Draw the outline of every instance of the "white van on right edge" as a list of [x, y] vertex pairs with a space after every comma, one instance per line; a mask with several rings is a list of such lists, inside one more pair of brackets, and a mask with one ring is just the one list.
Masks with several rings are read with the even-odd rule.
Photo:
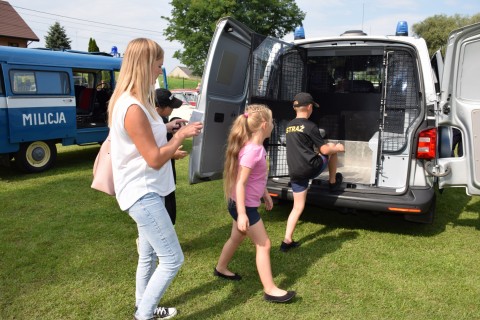
[[[292, 105], [293, 97], [299, 92], [309, 92], [320, 106], [309, 118], [325, 131], [327, 140], [344, 143], [346, 151], [340, 158], [338, 171], [344, 175], [344, 181], [340, 191], [331, 193], [328, 187], [328, 173], [323, 173], [311, 181], [306, 204], [335, 207], [344, 211], [370, 211], [403, 214], [407, 220], [428, 223], [432, 221], [435, 212], [436, 188], [465, 186], [468, 194], [480, 194], [480, 91], [478, 87], [478, 76], [480, 72], [480, 23], [451, 32], [444, 62], [440, 54], [430, 59], [425, 41], [419, 38], [404, 36], [369, 36], [360, 31], [348, 32], [336, 37], [295, 40], [292, 44], [256, 34], [246, 26], [231, 18], [220, 19], [212, 40], [202, 81], [202, 88], [197, 107], [204, 115], [204, 129], [202, 135], [194, 138], [189, 171], [190, 182], [195, 183], [221, 178], [223, 169], [223, 153], [229, 128], [236, 116], [242, 113], [247, 103], [264, 103], [272, 109], [275, 128], [265, 145], [268, 154], [269, 168], [268, 190], [275, 199], [293, 201], [293, 196], [289, 181], [286, 159], [285, 126], [295, 115]], [[461, 133], [463, 153], [460, 157], [453, 150], [453, 131]]]

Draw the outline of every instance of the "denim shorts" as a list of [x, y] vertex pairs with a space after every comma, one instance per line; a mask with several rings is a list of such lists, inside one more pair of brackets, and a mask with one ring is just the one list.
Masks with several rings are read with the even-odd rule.
[[[246, 213], [249, 220], [249, 225], [252, 226], [258, 222], [261, 218], [257, 207], [246, 207]], [[235, 221], [237, 221], [238, 214], [237, 211], [236, 206], [236, 202], [231, 199], [230, 198], [228, 205], [228, 210], [230, 214]]]
[[292, 191], [295, 193], [299, 193], [304, 191], [308, 188], [309, 180], [314, 178], [324, 171], [328, 164], [328, 156], [325, 156], [320, 154], [320, 156], [323, 160], [323, 164], [318, 169], [310, 178], [295, 180], [291, 180], [290, 184], [291, 184]]

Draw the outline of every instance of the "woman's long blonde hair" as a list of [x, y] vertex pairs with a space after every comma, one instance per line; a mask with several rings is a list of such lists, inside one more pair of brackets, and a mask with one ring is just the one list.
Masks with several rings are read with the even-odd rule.
[[155, 61], [159, 60], [164, 58], [164, 51], [155, 41], [144, 38], [138, 38], [129, 42], [124, 55], [118, 79], [113, 93], [108, 106], [108, 120], [109, 126], [111, 126], [113, 110], [116, 102], [124, 92], [128, 92], [137, 99], [141, 104], [145, 106], [152, 117], [155, 118], [159, 117], [155, 110], [155, 95], [154, 86], [151, 82], [152, 76], [152, 67]]
[[244, 114], [239, 115], [233, 123], [228, 137], [225, 158], [223, 177], [224, 179], [224, 191], [225, 199], [228, 201], [237, 179], [238, 169], [238, 156], [241, 149], [251, 138], [252, 134], [260, 130], [263, 122], [269, 122], [272, 118], [272, 112], [266, 105], [258, 104], [253, 104], [246, 107]]

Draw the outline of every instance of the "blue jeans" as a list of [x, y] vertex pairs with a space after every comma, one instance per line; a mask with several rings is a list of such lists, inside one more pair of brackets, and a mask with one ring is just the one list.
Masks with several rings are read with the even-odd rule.
[[[175, 231], [170, 218], [165, 208], [164, 202], [164, 198], [155, 193], [148, 193], [138, 200], [133, 206], [128, 209], [128, 213], [137, 224], [139, 239], [138, 249], [139, 257], [136, 275], [136, 302], [137, 310], [135, 314], [137, 319], [149, 319], [153, 317], [153, 312], [167, 288], [179, 270], [184, 260], [184, 256]], [[160, 262], [157, 267], [157, 257]]]

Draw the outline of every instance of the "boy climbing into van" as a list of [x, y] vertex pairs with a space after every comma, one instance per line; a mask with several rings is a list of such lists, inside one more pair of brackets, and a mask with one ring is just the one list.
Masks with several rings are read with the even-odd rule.
[[315, 123], [309, 120], [313, 111], [313, 107], [319, 108], [319, 106], [313, 99], [309, 93], [301, 92], [294, 97], [293, 107], [296, 113], [296, 118], [290, 121], [286, 128], [286, 144], [287, 162], [294, 201], [292, 210], [287, 221], [285, 237], [280, 247], [281, 251], [285, 252], [292, 248], [298, 247], [301, 243], [293, 241], [293, 234], [296, 224], [302, 213], [305, 205], [309, 182], [309, 180], [315, 178], [328, 166], [329, 176], [329, 191], [334, 192], [340, 189], [343, 179], [342, 173], [336, 173], [337, 167], [337, 153], [346, 151], [341, 143], [326, 143], [322, 137], [319, 129]]

